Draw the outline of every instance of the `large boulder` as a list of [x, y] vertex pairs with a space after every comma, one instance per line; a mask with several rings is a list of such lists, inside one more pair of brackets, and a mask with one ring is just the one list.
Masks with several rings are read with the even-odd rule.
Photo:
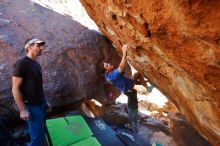
[[128, 54], [131, 58], [131, 63], [136, 70], [140, 71], [175, 104], [186, 117], [209, 142], [214, 145], [220, 145], [220, 72], [220, 0], [207, 1], [189, 0], [137, 0], [82, 0], [81, 1], [91, 18], [96, 22], [103, 34], [109, 38], [117, 48], [118, 52], [122, 52], [118, 49], [124, 44], [127, 43], [129, 47]]
[[44, 85], [45, 95], [53, 107], [58, 107], [58, 108], [86, 98], [104, 98], [109, 90], [104, 87], [105, 83], [101, 74], [103, 60], [113, 60], [112, 64], [119, 64], [120, 58], [110, 42], [103, 36], [94, 30], [90, 30], [72, 19], [72, 17], [66, 15], [62, 15], [52, 10], [30, 1], [10, 0], [1, 0], [0, 3], [0, 80], [0, 113], [1, 117], [12, 119], [9, 115], [15, 114], [16, 107], [13, 101], [11, 90], [11, 77], [13, 64], [26, 54], [23, 48], [25, 40], [30, 37], [35, 36], [46, 41], [46, 48], [38, 59], [38, 61], [42, 67]]
[[171, 134], [178, 146], [192, 146], [190, 145], [199, 146], [211, 146], [207, 141], [207, 140], [202, 137], [193, 127], [186, 119], [182, 114], [178, 113], [171, 113], [169, 114], [170, 124], [170, 128]]

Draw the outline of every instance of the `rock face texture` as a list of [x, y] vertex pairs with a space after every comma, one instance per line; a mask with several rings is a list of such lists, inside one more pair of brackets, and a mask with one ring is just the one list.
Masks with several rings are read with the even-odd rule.
[[199, 134], [198, 133], [192, 126], [185, 118], [184, 116], [179, 113], [171, 113], [170, 115], [169, 113], [170, 125], [170, 129], [172, 137], [174, 138], [177, 145], [180, 146], [188, 146], [192, 145], [199, 146], [212, 146]]
[[131, 58], [131, 64], [139, 71], [140, 71], [167, 96], [206, 139], [213, 145], [220, 145], [220, 55], [220, 0], [207, 1], [203, 0], [175, 0], [171, 1], [165, 0], [106, 0], [81, 0], [91, 18], [96, 22], [103, 34], [111, 40], [119, 53], [122, 45], [127, 43], [129, 47], [128, 54]]
[[95, 31], [88, 29], [72, 19], [71, 17], [57, 13], [52, 10], [45, 8], [38, 4], [30, 1], [23, 1], [22, 3], [18, 0], [1, 0], [0, 3], [0, 112], [1, 118], [7, 118], [14, 113], [16, 106], [14, 106], [11, 91], [11, 79], [12, 67], [16, 60], [26, 55], [23, 48], [24, 42], [30, 37], [35, 36], [45, 41], [47, 45], [43, 53], [38, 60], [42, 67], [45, 95], [45, 96], [54, 107], [57, 106], [61, 107], [67, 104], [69, 104], [85, 98], [90, 98], [103, 97], [108, 90], [104, 88], [104, 81], [101, 77], [102, 61], [105, 60], [114, 60], [113, 64], [119, 62], [120, 58], [109, 42], [105, 38]]

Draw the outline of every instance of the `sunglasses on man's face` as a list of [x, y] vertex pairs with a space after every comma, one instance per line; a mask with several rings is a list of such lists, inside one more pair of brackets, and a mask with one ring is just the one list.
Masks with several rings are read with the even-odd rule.
[[39, 47], [44, 47], [45, 48], [47, 46], [40, 44], [35, 44]]

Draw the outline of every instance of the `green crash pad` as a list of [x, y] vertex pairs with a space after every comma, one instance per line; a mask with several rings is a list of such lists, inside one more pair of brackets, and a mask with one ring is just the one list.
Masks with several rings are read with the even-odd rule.
[[83, 140], [75, 144], [69, 145], [72, 146], [101, 146], [101, 145], [97, 140], [95, 137], [90, 137], [88, 138]]
[[[87, 139], [93, 135], [93, 134], [83, 117], [79, 115], [75, 116], [71, 116], [62, 118], [51, 119], [46, 121], [46, 124], [47, 128], [50, 138], [51, 142], [53, 146], [68, 146], [74, 144], [76, 144], [81, 141], [84, 142], [81, 140], [85, 140], [85, 144], [88, 140], [88, 143], [94, 141], [94, 140]], [[97, 140], [98, 145], [94, 145], [94, 146], [98, 146], [100, 145], [99, 143]]]

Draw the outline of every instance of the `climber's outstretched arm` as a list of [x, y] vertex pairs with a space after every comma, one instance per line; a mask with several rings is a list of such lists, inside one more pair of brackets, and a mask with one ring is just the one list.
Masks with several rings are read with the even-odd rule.
[[123, 45], [122, 50], [123, 54], [122, 59], [119, 65], [118, 70], [119, 73], [122, 73], [123, 70], [126, 64], [127, 59], [126, 61], [127, 55], [127, 45]]

